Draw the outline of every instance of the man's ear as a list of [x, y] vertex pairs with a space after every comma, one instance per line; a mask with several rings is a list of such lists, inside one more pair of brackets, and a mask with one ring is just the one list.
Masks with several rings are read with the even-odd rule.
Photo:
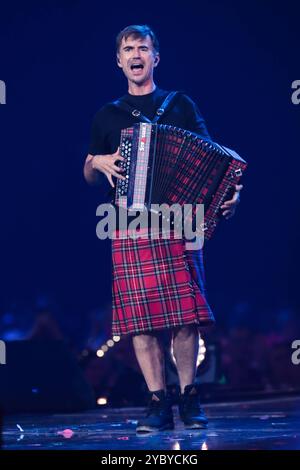
[[122, 68], [122, 66], [120, 62], [120, 58], [118, 53], [116, 59], [117, 59], [117, 63], [118, 67]]
[[154, 60], [154, 67], [156, 67], [160, 61], [160, 55], [157, 53]]

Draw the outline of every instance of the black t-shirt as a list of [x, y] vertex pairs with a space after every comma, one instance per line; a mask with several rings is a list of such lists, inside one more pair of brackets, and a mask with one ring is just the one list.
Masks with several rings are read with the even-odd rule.
[[[130, 127], [135, 123], [140, 122], [139, 118], [133, 116], [128, 112], [117, 107], [112, 103], [108, 103], [97, 112], [94, 119], [92, 127], [91, 140], [89, 148], [89, 153], [93, 155], [100, 154], [110, 154], [115, 152], [119, 146], [121, 130], [125, 128]], [[210, 139], [204, 120], [196, 104], [186, 95], [182, 93], [178, 93], [169, 107], [159, 120], [157, 124], [166, 124], [182, 128], [199, 134], [201, 137]], [[152, 93], [138, 96], [127, 94], [119, 99], [125, 102], [134, 108], [137, 109], [150, 120], [154, 118], [156, 111], [170, 92], [156, 88]]]
[[[98, 155], [111, 154], [115, 152], [119, 146], [121, 130], [130, 127], [135, 123], [141, 122], [139, 118], [134, 116], [127, 111], [119, 108], [113, 103], [108, 103], [101, 108], [96, 114], [93, 120], [89, 150], [90, 155]], [[166, 124], [174, 126], [194, 132], [198, 134], [203, 138], [210, 139], [204, 120], [197, 106], [188, 96], [183, 93], [179, 92], [159, 120], [157, 124]], [[126, 94], [118, 100], [125, 102], [133, 108], [138, 110], [149, 119], [153, 120], [157, 110], [170, 92], [157, 88], [153, 92], [141, 96]], [[101, 192], [106, 200], [112, 200], [114, 193], [105, 175], [99, 173], [99, 179], [101, 186]]]

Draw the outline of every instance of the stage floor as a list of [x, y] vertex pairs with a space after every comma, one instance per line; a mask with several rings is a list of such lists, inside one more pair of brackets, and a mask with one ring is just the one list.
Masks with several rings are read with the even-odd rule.
[[209, 426], [207, 430], [197, 431], [184, 430], [176, 412], [176, 429], [172, 431], [140, 436], [135, 433], [136, 420], [143, 414], [143, 409], [139, 408], [113, 409], [104, 408], [89, 412], [73, 414], [27, 415], [9, 416], [4, 419], [3, 428], [3, 449], [13, 450], [20, 449], [45, 449], [49, 450], [70, 449], [125, 450], [129, 449], [162, 450], [196, 450], [227, 449], [287, 449], [291, 450], [300, 449], [300, 397], [290, 397], [265, 400], [234, 403], [225, 403], [211, 404], [204, 406], [209, 419]]

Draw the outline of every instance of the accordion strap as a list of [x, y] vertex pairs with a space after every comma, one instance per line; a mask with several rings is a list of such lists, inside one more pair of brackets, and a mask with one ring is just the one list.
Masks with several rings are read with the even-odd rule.
[[165, 99], [162, 104], [156, 111], [154, 119], [152, 121], [142, 114], [139, 110], [134, 108], [126, 102], [119, 100], [114, 101], [113, 104], [123, 110], [129, 113], [133, 116], [137, 118], [139, 118], [140, 121], [150, 123], [156, 123], [169, 107], [171, 103], [175, 97], [178, 93], [177, 91], [174, 91], [169, 93]]

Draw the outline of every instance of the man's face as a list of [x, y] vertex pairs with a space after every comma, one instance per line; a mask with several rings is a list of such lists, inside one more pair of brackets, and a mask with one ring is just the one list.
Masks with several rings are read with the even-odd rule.
[[131, 35], [127, 39], [123, 38], [120, 47], [119, 52], [117, 55], [118, 61], [118, 65], [123, 71], [128, 80], [140, 85], [144, 83], [153, 76], [153, 68], [156, 67], [159, 61], [159, 54], [153, 49], [153, 45], [150, 36], [146, 36], [146, 38], [140, 38], [134, 39]]

